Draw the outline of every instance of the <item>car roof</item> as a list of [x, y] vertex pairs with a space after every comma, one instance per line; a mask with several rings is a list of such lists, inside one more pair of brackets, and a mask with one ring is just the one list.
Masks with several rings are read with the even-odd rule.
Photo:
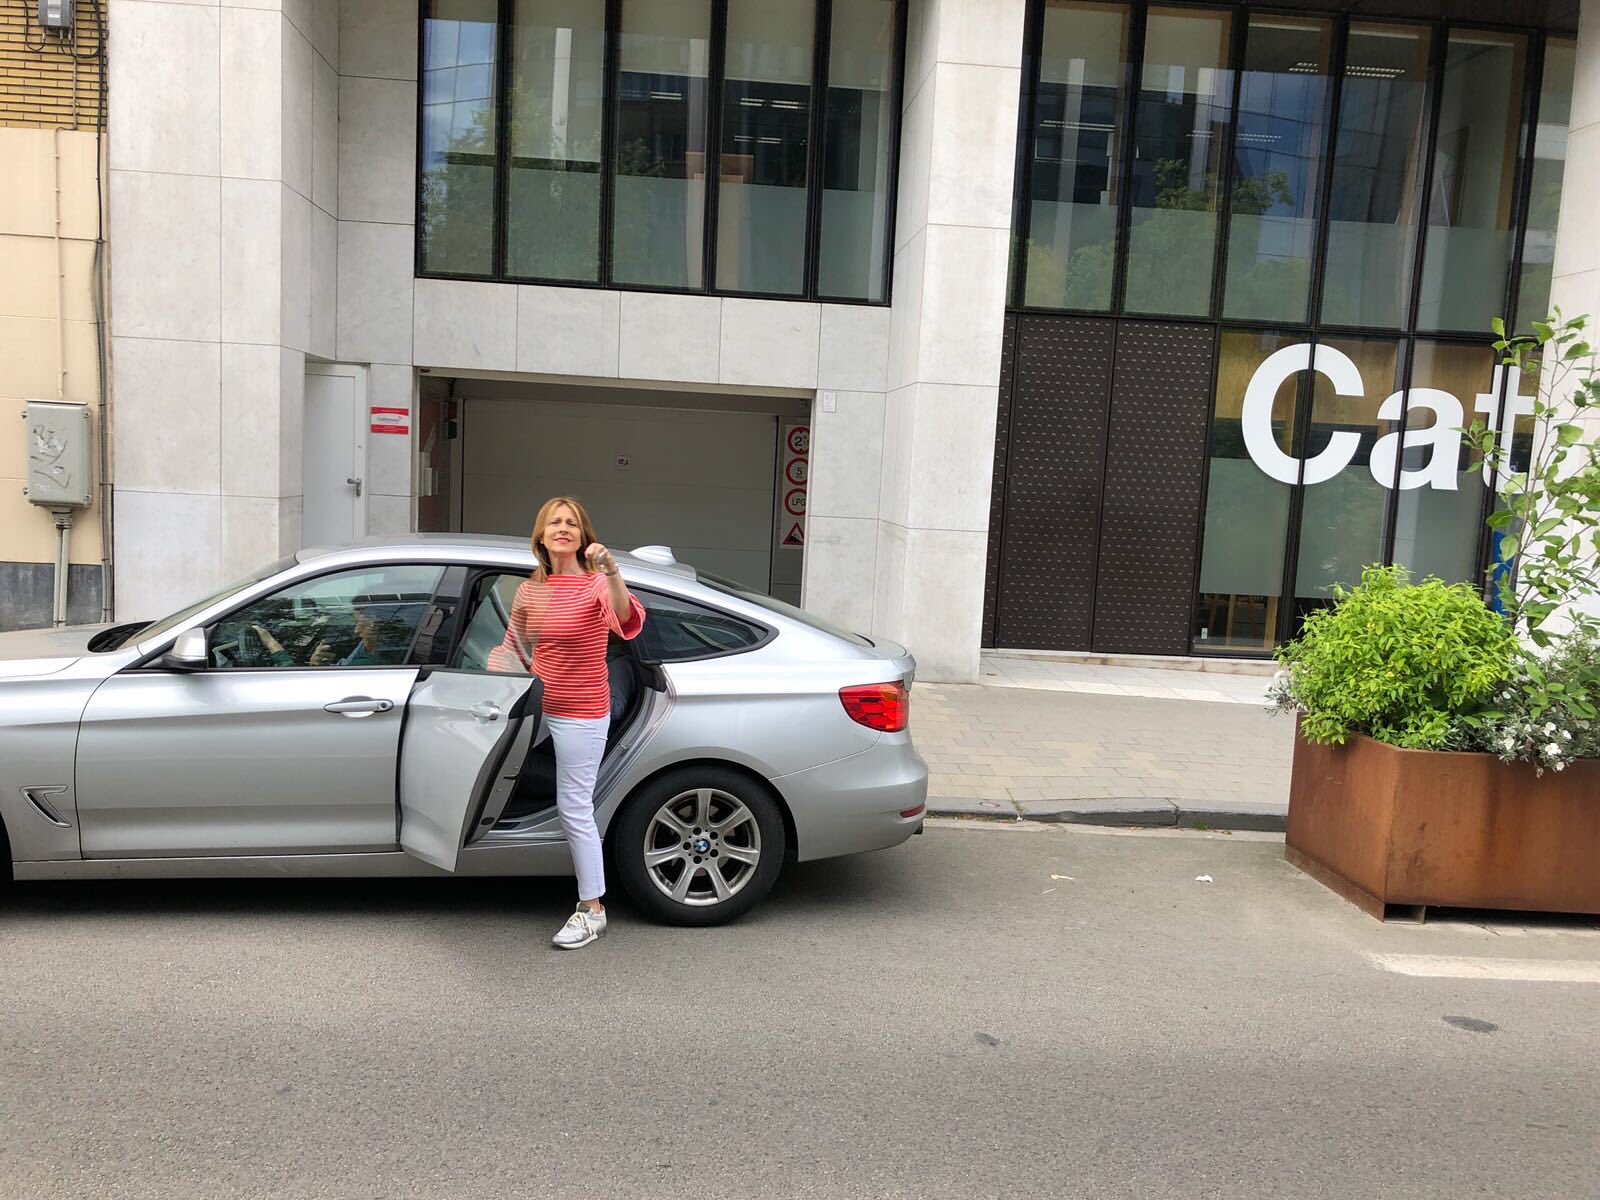
[[[325, 565], [413, 558], [490, 565], [514, 564], [520, 568], [533, 569], [537, 563], [528, 539], [520, 536], [452, 533], [416, 533], [411, 535], [369, 538], [343, 545], [305, 548], [296, 552], [295, 561], [304, 564], [325, 559]], [[654, 577], [663, 582], [669, 579], [696, 581], [697, 575], [693, 567], [679, 562], [665, 563], [624, 551], [612, 551], [620, 564], [626, 567], [630, 576], [641, 580]]]

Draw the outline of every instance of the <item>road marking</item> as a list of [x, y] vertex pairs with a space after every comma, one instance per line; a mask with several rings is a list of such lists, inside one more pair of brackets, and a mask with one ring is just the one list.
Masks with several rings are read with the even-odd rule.
[[1427, 978], [1476, 979], [1500, 981], [1577, 983], [1600, 984], [1600, 962], [1568, 960], [1541, 960], [1370, 953], [1366, 954], [1372, 965], [1388, 973]]

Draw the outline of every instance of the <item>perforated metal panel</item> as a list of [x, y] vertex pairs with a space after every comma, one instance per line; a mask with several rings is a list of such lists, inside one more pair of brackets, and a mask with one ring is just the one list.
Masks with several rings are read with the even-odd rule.
[[1095, 602], [1093, 649], [1099, 653], [1183, 655], [1188, 652], [1197, 538], [1201, 515], [1206, 436], [1213, 380], [1214, 331], [1211, 327], [1122, 320], [1117, 332]]
[[1000, 554], [995, 639], [999, 646], [1088, 651], [1091, 638], [1101, 492], [1110, 390], [1114, 323], [1108, 319], [1027, 315], [1019, 317], [1005, 489], [1003, 541]]
[[1003, 539], [1005, 492], [1010, 431], [1011, 400], [1015, 376], [1017, 316], [1008, 312], [1004, 322], [991, 499], [981, 643], [984, 648], [996, 647], [995, 630], [1000, 562]]

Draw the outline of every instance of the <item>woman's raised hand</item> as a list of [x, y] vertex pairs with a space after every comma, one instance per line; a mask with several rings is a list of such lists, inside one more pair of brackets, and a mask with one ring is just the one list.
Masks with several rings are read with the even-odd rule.
[[589, 545], [585, 551], [585, 557], [592, 568], [608, 572], [614, 571], [616, 567], [615, 561], [610, 551], [603, 545], [597, 542]]

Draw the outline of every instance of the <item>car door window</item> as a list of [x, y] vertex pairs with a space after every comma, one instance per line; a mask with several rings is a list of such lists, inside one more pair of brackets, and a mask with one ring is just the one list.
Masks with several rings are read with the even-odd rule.
[[517, 646], [514, 656], [493, 653], [504, 644], [517, 591], [528, 578], [527, 573], [505, 573], [482, 577], [474, 588], [470, 602], [470, 609], [461, 639], [449, 661], [449, 667], [468, 670], [524, 673], [528, 671], [531, 647]]
[[764, 629], [726, 613], [680, 598], [640, 590], [637, 595], [648, 613], [640, 638], [645, 659], [666, 663], [714, 657], [749, 650], [764, 643], [768, 635]]
[[410, 663], [416, 638], [444, 569], [436, 565], [392, 564], [339, 571], [299, 581], [230, 613], [208, 629], [208, 650], [213, 667], [385, 667]]

